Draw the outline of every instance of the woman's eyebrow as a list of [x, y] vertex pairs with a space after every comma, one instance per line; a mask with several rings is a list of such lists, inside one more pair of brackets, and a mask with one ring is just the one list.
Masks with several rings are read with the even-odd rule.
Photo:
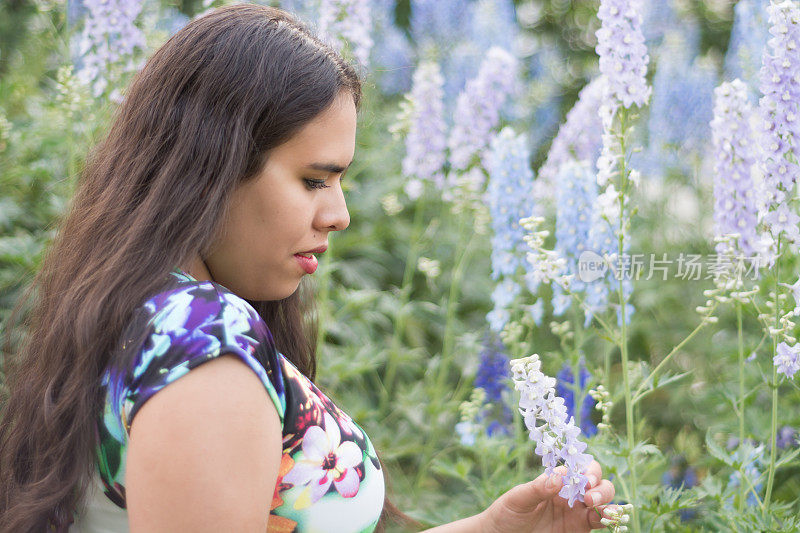
[[343, 173], [352, 164], [352, 160], [347, 166], [343, 167], [335, 163], [311, 163], [306, 167], [314, 170], [325, 171], [331, 173]]

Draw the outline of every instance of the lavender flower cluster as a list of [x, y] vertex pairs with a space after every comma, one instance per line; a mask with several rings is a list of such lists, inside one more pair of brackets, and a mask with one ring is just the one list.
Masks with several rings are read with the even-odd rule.
[[123, 63], [122, 68], [127, 72], [135, 70], [139, 66], [133, 63], [133, 55], [136, 49], [145, 47], [144, 33], [134, 24], [142, 9], [142, 0], [84, 0], [84, 5], [88, 12], [78, 43], [78, 52], [81, 63], [75, 74], [79, 82], [92, 88], [92, 95], [97, 98], [109, 87], [109, 81], [105, 75], [112, 64]]
[[[738, 249], [744, 254], [749, 256], [759, 251], [760, 238], [757, 233], [758, 213], [754, 192], [755, 186], [752, 174], [757, 155], [751, 140], [753, 135], [750, 125], [753, 109], [748, 100], [747, 87], [740, 79], [721, 84], [714, 92], [714, 117], [711, 122], [715, 172], [714, 189], [715, 202], [714, 207], [715, 234], [719, 236], [738, 234]], [[717, 251], [722, 254], [724, 243], [717, 244]]]
[[[538, 354], [534, 354], [528, 357], [511, 360], [510, 363], [516, 390], [520, 392], [519, 410], [529, 431], [529, 437], [537, 443], [535, 451], [542, 459], [547, 475], [552, 475], [555, 468], [561, 461], [566, 467], [566, 473], [562, 476], [563, 484], [559, 494], [572, 507], [575, 501], [583, 501], [588, 479], [585, 473], [593, 459], [591, 455], [584, 453], [587, 445], [578, 439], [580, 432], [571, 416], [567, 421], [567, 409], [563, 399], [557, 396], [554, 389], [556, 380], [543, 374]], [[536, 425], [540, 421], [544, 422], [540, 425]]]
[[760, 89], [763, 96], [760, 101], [760, 107], [764, 130], [761, 138], [763, 178], [759, 196], [759, 208], [761, 217], [775, 241], [783, 235], [785, 242], [800, 243], [800, 217], [790, 208], [788, 201], [793, 195], [793, 189], [800, 172], [800, 167], [796, 161], [798, 154], [792, 146], [800, 137], [800, 48], [800, 8], [791, 0], [771, 3], [768, 8], [771, 38], [764, 52], [760, 77]]
[[402, 162], [402, 172], [408, 179], [404, 189], [411, 200], [419, 198], [425, 181], [431, 182], [440, 190], [444, 185], [443, 169], [446, 159], [446, 125], [444, 117], [443, 94], [444, 80], [437, 62], [423, 61], [414, 72], [412, 91], [406, 97], [409, 104], [409, 130], [405, 140], [406, 154]]
[[649, 58], [641, 26], [642, 22], [640, 1], [635, 0], [602, 0], [598, 12], [598, 17], [601, 21], [601, 28], [596, 31], [598, 42], [596, 49], [599, 56], [600, 71], [608, 79], [607, 92], [610, 98], [620, 103], [626, 108], [634, 104], [641, 107], [646, 103], [651, 91], [645, 79]]
[[518, 79], [518, 60], [507, 51], [499, 47], [493, 47], [487, 51], [477, 76], [466, 84], [464, 91], [458, 96], [454, 118], [454, 124], [448, 141], [451, 167], [457, 171], [466, 170], [485, 147], [491, 139], [493, 130], [500, 121], [500, 111], [509, 96], [516, 94], [519, 90]]
[[602, 124], [598, 115], [597, 111], [602, 101], [606, 82], [606, 77], [599, 76], [584, 87], [579, 93], [577, 102], [567, 114], [564, 124], [560, 127], [557, 134], [552, 143], [545, 161], [539, 171], [534, 193], [537, 199], [550, 197], [556, 185], [556, 179], [562, 165], [571, 160], [596, 160], [601, 146], [601, 138], [598, 132], [602, 131]]

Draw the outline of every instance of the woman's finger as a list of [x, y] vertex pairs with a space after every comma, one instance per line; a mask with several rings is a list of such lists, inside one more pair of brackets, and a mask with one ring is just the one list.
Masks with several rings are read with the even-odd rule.
[[595, 487], [599, 483], [602, 478], [602, 472], [601, 465], [595, 460], [593, 460], [587, 469], [585, 473], [589, 480], [586, 487], [587, 490]]
[[607, 480], [602, 480], [598, 485], [585, 493], [584, 497], [584, 501], [587, 507], [593, 507], [609, 503], [613, 498], [615, 494], [615, 489], [613, 484]]
[[520, 514], [529, 512], [536, 508], [540, 503], [553, 497], [562, 487], [561, 473], [557, 468], [551, 477], [544, 473], [528, 483], [521, 484], [514, 487], [504, 494], [502, 498], [502, 503], [509, 511]]

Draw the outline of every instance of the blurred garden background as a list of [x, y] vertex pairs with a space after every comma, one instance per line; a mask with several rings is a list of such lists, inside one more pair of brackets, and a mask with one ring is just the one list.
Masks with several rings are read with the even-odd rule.
[[[358, 65], [365, 81], [355, 160], [343, 182], [352, 224], [335, 235], [313, 278], [320, 316], [318, 385], [368, 432], [389, 471], [389, 494], [403, 511], [431, 526], [480, 512], [503, 492], [542, 473], [542, 463], [517, 411], [519, 396], [511, 380], [509, 360], [538, 352], [544, 373], [558, 378], [558, 388], [592, 453], [616, 485], [618, 501], [635, 503], [636, 529], [643, 531], [789, 531], [799, 527], [800, 464], [797, 460], [800, 391], [788, 372], [776, 372], [772, 361], [781, 340], [794, 351], [794, 323], [769, 330], [765, 312], [791, 313], [798, 290], [797, 243], [788, 229], [779, 279], [763, 267], [745, 287], [757, 286], [750, 298], [717, 299], [710, 258], [718, 255], [720, 131], [713, 131], [716, 87], [738, 78], [740, 93], [755, 110], [764, 91], [761, 67], [777, 28], [763, 0], [647, 0], [640, 3], [591, 0], [296, 0], [264, 3], [290, 10], [319, 29]], [[89, 149], [101, 139], [131, 77], [150, 53], [195, 16], [226, 3], [222, 0], [0, 0], [0, 333], [64, 214]], [[581, 233], [591, 213], [603, 210], [595, 177], [603, 143], [601, 69], [597, 54], [600, 4], [632, 4], [648, 55], [645, 77], [651, 91], [647, 104], [632, 108], [622, 179], [637, 182], [626, 193], [625, 251], [644, 256], [644, 274], [599, 295], [591, 312], [531, 267], [519, 218], [542, 216], [547, 246], [573, 258], [591, 247]], [[669, 260], [668, 273], [648, 276], [652, 257]], [[600, 384], [609, 392], [606, 418], [593, 399]], [[796, 213], [796, 188], [786, 189], [785, 204]], [[797, 2], [777, 2], [790, 18], [798, 13]], [[690, 256], [700, 258], [701, 274], [685, 271]], [[334, 15], [323, 20], [322, 3], [335, 5]], [[628, 305], [614, 305], [618, 288]]]

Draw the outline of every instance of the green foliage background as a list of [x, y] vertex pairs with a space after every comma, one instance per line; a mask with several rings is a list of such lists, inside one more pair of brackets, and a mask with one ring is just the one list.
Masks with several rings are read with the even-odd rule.
[[[388, 132], [401, 99], [384, 97], [368, 79], [359, 127], [355, 162], [346, 179], [351, 224], [347, 231], [331, 236], [331, 246], [314, 278], [318, 288], [321, 326], [318, 383], [367, 430], [387, 465], [395, 502], [408, 513], [432, 525], [480, 512], [504, 491], [541, 473], [541, 464], [518, 424], [519, 436], [505, 440], [480, 437], [473, 447], [462, 445], [454, 431], [459, 404], [469, 397], [490, 305], [490, 236], [473, 236], [472, 251], [464, 265], [457, 301], [448, 306], [455, 265], [471, 232], [467, 220], [452, 213], [441, 199], [429, 195], [417, 205], [407, 203], [398, 214], [390, 215], [381, 207], [384, 196], [401, 191], [404, 180], [399, 168], [404, 146]], [[65, 6], [53, 1], [3, 0], [0, 4], [0, 334], [4, 334], [9, 313], [32, 276], [68, 202], [88, 149], [105, 134], [113, 104], [64, 90], [58, 82], [58, 69], [69, 63]], [[644, 524], [652, 530], [770, 530], [754, 513], [733, 521], [722, 508], [730, 468], [724, 463], [725, 453], [714, 448], [736, 432], [736, 415], [730, 403], [735, 397], [737, 344], [735, 314], [728, 312], [676, 354], [670, 369], [687, 375], [655, 391], [640, 405], [641, 436], [651, 444], [640, 475], [646, 500]], [[640, 198], [633, 236], [636, 248], [646, 253], [711, 253], [711, 238], [705, 230], [711, 213], [710, 176], [702, 176], [699, 163], [692, 174], [671, 174], [661, 197]], [[697, 325], [698, 317], [692, 310], [706, 300], [702, 293], [712, 282], [674, 279], [636, 283], [630, 348], [631, 358], [650, 369]], [[560, 111], [563, 119], [597, 61], [592, 40], [597, 2], [542, 0], [540, 22], [529, 30], [567, 54], [567, 73], [556, 89], [564, 95]], [[701, 22], [701, 50], [722, 56], [726, 49], [732, 18], [732, 4], [710, 0], [678, 3]], [[748, 365], [748, 383], [755, 388], [747, 400], [748, 433], [763, 441], [768, 433], [769, 392], [759, 365]], [[776, 515], [788, 517], [798, 511], [799, 469], [791, 460], [778, 470], [776, 481]], [[592, 336], [582, 348], [593, 373], [612, 385], [619, 380], [619, 366], [605, 363], [619, 360], [602, 339]], [[699, 471], [701, 486], [686, 491], [666, 491], [660, 478], [678, 453]], [[544, 327], [530, 331], [531, 348], [544, 357], [547, 372], [554, 376], [564, 360], [558, 338]], [[404, 294], [402, 284], [411, 245], [415, 254], [441, 261], [441, 275], [430, 279], [414, 267]], [[608, 473], [625, 470], [619, 444], [598, 442], [592, 449]], [[455, 358], [442, 387], [436, 383], [450, 308]], [[793, 384], [782, 390], [782, 423], [800, 426], [797, 387]], [[673, 204], [678, 193], [687, 191], [700, 207], [694, 218], [681, 216]], [[396, 389], [385, 396], [383, 378], [391, 353], [399, 358]], [[745, 342], [752, 349], [762, 335], [754, 314], [745, 315]], [[190, 17], [201, 11], [200, 1], [162, 2], [155, 7], [175, 7]], [[398, 0], [395, 13], [398, 24], [408, 26], [409, 0]], [[617, 395], [611, 423], [624, 434], [624, 410]], [[701, 511], [695, 521], [681, 522], [678, 511], [689, 506]], [[155, 48], [167, 35], [149, 32], [147, 44]], [[414, 241], [415, 215], [421, 220], [422, 235]], [[405, 333], [399, 340], [394, 333], [399, 321], [405, 322]], [[538, 169], [546, 154], [546, 145], [533, 162]], [[769, 374], [771, 360], [762, 365]]]

